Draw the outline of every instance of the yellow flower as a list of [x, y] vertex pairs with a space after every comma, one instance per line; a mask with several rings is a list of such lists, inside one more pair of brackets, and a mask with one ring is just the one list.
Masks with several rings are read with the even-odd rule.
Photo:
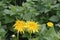
[[14, 25], [14, 29], [21, 33], [24, 33], [24, 29], [25, 23], [24, 21], [16, 20], [16, 23]]
[[28, 33], [33, 33], [38, 32], [39, 28], [39, 26], [37, 22], [31, 21], [27, 21], [26, 24], [26, 26]]
[[49, 27], [53, 27], [55, 25], [51, 22], [48, 22], [47, 25]]

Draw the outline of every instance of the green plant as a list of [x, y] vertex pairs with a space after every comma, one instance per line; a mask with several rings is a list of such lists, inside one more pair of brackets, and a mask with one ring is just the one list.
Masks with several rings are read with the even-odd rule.
[[[13, 34], [17, 36], [17, 34], [13, 28], [13, 26], [15, 23], [16, 19], [22, 20], [26, 22], [27, 21], [33, 21], [31, 20], [38, 22], [41, 26], [40, 27], [40, 31], [37, 33], [30, 35], [32, 36], [30, 40], [60, 40], [60, 35], [59, 37], [60, 33], [60, 18], [59, 20], [60, 16], [60, 0], [26, 0], [26, 2], [23, 2], [21, 7], [20, 5], [19, 7], [19, 3], [17, 3], [17, 1], [21, 1], [22, 2], [21, 0], [1, 0], [0, 3], [0, 24], [1, 30], [0, 28], [1, 33], [0, 31], [0, 36], [1, 40], [16, 40], [16, 37], [13, 38], [11, 37]], [[29, 34], [25, 33], [27, 34], [21, 35], [20, 32], [18, 36], [21, 36], [19, 38], [22, 40], [24, 40], [24, 38], [28, 39], [30, 39], [26, 37], [29, 37]], [[47, 26], [48, 21], [49, 22], [51, 22], [55, 25], [54, 26], [50, 28], [50, 27]], [[5, 37], [7, 38], [3, 39], [5, 35], [7, 36]], [[23, 0], [23, 1], [24, 1], [25, 0]]]

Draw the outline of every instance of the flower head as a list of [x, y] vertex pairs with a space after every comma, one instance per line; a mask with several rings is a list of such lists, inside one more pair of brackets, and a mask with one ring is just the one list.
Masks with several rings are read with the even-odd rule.
[[14, 25], [14, 29], [21, 33], [24, 33], [24, 29], [25, 23], [24, 21], [16, 20], [16, 23]]
[[49, 27], [53, 27], [55, 25], [51, 22], [48, 22], [47, 25]]
[[39, 28], [39, 26], [37, 22], [31, 21], [27, 21], [26, 24], [26, 26], [28, 33], [33, 33], [38, 32]]

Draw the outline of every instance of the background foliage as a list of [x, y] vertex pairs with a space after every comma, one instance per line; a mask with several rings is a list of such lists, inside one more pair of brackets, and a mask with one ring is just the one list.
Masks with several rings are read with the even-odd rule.
[[[16, 19], [25, 20], [23, 21], [33, 20], [39, 22], [41, 25], [41, 30], [39, 34], [39, 37], [38, 37], [32, 40], [60, 40], [60, 35], [59, 37], [60, 33], [60, 0], [0, 0], [0, 40], [9, 40], [11, 39], [11, 35], [14, 34], [16, 35], [14, 32], [12, 27], [15, 22]], [[46, 23], [50, 21], [54, 23], [54, 28], [50, 28], [50, 29], [45, 26], [47, 26]], [[21, 38], [21, 40], [25, 39], [23, 38]], [[4, 38], [5, 39], [3, 39], [3, 38]], [[27, 40], [27, 39], [26, 38], [26, 40]]]

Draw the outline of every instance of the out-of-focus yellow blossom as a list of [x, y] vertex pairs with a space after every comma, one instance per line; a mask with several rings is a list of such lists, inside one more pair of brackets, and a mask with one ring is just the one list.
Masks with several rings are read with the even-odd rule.
[[25, 23], [24, 21], [16, 20], [16, 23], [14, 25], [14, 29], [21, 33], [24, 33], [24, 29]]
[[51, 22], [48, 22], [47, 25], [49, 27], [53, 27], [55, 25]]
[[26, 24], [26, 26], [28, 33], [33, 33], [38, 32], [39, 28], [39, 24], [37, 22], [31, 21], [27, 21]]

